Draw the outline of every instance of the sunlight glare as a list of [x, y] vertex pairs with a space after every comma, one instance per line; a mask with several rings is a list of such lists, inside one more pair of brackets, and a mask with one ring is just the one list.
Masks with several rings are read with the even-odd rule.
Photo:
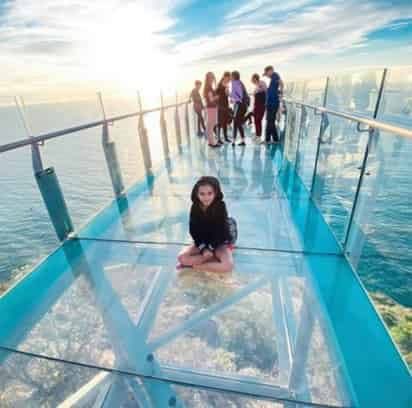
[[167, 45], [167, 40], [165, 36], [161, 37], [155, 32], [167, 28], [169, 23], [166, 19], [151, 12], [138, 5], [134, 4], [123, 7], [106, 18], [98, 25], [90, 44], [90, 51], [93, 55], [94, 65], [93, 70], [99, 80], [111, 81], [115, 87], [126, 92], [133, 92], [138, 89], [148, 89], [152, 88], [154, 93], [158, 94], [160, 89], [169, 86], [177, 72], [177, 67], [173, 58], [164, 51]]

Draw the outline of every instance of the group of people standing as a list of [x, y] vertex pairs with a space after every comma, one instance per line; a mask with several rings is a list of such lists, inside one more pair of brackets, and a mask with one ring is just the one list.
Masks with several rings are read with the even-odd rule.
[[[199, 80], [195, 81], [195, 87], [192, 91], [191, 97], [197, 117], [198, 134], [203, 134], [206, 130], [209, 147], [219, 147], [226, 142], [235, 146], [237, 135], [240, 134], [239, 146], [245, 146], [245, 135], [243, 127], [246, 119], [252, 116], [254, 120], [257, 140], [261, 140], [262, 132], [262, 121], [266, 113], [266, 119], [265, 140], [261, 141], [268, 144], [280, 142], [276, 125], [277, 114], [279, 110], [280, 100], [283, 93], [283, 82], [278, 73], [274, 71], [273, 66], [267, 66], [262, 74], [271, 80], [268, 87], [256, 72], [252, 75], [251, 81], [254, 86], [253, 97], [253, 110], [247, 114], [251, 100], [244, 84], [240, 79], [239, 71], [225, 72], [217, 85], [214, 73], [208, 72], [205, 78], [203, 90], [203, 96], [206, 106], [207, 120], [206, 125], [203, 117], [204, 105], [200, 92], [202, 84]], [[232, 140], [228, 136], [228, 126], [233, 121], [233, 129]]]

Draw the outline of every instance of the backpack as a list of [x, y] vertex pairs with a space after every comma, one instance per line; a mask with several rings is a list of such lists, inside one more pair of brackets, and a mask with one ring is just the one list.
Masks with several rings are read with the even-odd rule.
[[226, 221], [230, 237], [230, 244], [234, 244], [237, 240], [238, 236], [237, 224], [234, 218], [230, 217], [228, 217]]
[[250, 106], [250, 96], [249, 96], [245, 86], [244, 85], [242, 81], [241, 83], [243, 90], [242, 104], [247, 108]]

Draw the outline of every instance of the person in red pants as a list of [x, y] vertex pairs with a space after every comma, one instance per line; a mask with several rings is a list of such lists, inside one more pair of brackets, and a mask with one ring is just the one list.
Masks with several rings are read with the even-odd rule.
[[254, 103], [253, 114], [255, 125], [256, 137], [257, 141], [261, 140], [262, 132], [262, 122], [265, 111], [266, 99], [267, 87], [265, 82], [260, 79], [259, 75], [256, 73], [252, 75], [251, 81], [255, 85], [254, 96]]

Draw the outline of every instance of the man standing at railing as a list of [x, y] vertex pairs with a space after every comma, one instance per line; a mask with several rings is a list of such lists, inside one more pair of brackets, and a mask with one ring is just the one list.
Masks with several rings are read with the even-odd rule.
[[202, 100], [200, 93], [200, 90], [202, 83], [200, 80], [196, 80], [195, 83], [195, 87], [192, 91], [190, 97], [193, 103], [194, 110], [197, 116], [197, 135], [200, 136], [205, 132], [206, 128], [205, 123], [203, 117], [203, 110], [204, 108]]
[[274, 71], [273, 66], [267, 66], [264, 71], [264, 76], [270, 78], [270, 83], [267, 91], [266, 106], [266, 144], [277, 143], [280, 141], [277, 130], [276, 123], [276, 115], [279, 108], [280, 100], [279, 94], [282, 94], [284, 85], [278, 73]]

